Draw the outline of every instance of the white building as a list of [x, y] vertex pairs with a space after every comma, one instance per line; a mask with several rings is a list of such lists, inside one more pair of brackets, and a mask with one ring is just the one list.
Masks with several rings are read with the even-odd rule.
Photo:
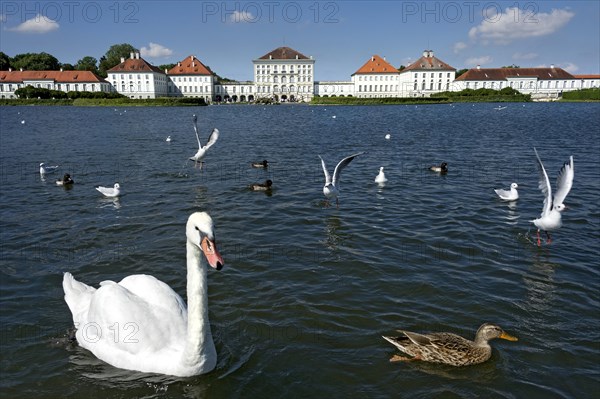
[[323, 97], [332, 97], [336, 96], [341, 97], [350, 97], [354, 96], [354, 88], [355, 90], [354, 82], [350, 81], [314, 81], [314, 94]]
[[168, 95], [168, 78], [166, 74], [140, 57], [139, 53], [131, 53], [129, 59], [120, 58], [122, 62], [107, 71], [108, 75], [107, 79], [113, 86], [117, 92], [130, 98], [143, 99], [165, 97]]
[[270, 98], [276, 101], [293, 101], [306, 102], [311, 101], [314, 93], [314, 60], [288, 47], [280, 47], [253, 61], [254, 75], [254, 83], [256, 86], [256, 98]]
[[394, 97], [398, 97], [399, 81], [399, 73], [397, 69], [390, 64], [383, 58], [377, 55], [374, 55], [350, 77], [354, 87], [354, 96], [361, 98]]
[[420, 58], [409, 65], [404, 69], [400, 73], [398, 97], [428, 97], [432, 94], [450, 90], [450, 86], [455, 78], [456, 69], [435, 57], [432, 50], [425, 50]]
[[555, 67], [553, 65], [549, 68], [482, 68], [479, 66], [471, 69], [460, 76], [451, 84], [451, 91], [460, 91], [466, 89], [476, 89], [485, 88], [499, 90], [510, 87], [524, 94], [530, 94], [533, 99], [557, 99], [563, 91], [579, 90], [582, 86], [582, 80], [577, 78], [561, 68]]
[[595, 88], [600, 88], [600, 75], [574, 75], [575, 78], [580, 81], [580, 88], [582, 89]]
[[229, 82], [220, 82], [215, 84], [214, 101], [219, 102], [251, 102], [255, 100], [256, 85], [252, 82], [245, 82], [231, 81]]
[[215, 78], [213, 72], [198, 59], [193, 55], [190, 56], [179, 62], [172, 68], [166, 72], [168, 78], [167, 87], [167, 96], [190, 97], [203, 98], [207, 104], [212, 101], [214, 93], [214, 82]]
[[14, 71], [10, 69], [7, 71], [0, 71], [0, 98], [18, 98], [14, 93], [17, 89], [29, 86], [66, 92], [72, 91], [101, 92], [108, 92], [112, 91], [112, 87], [109, 82], [89, 71], [22, 71]]

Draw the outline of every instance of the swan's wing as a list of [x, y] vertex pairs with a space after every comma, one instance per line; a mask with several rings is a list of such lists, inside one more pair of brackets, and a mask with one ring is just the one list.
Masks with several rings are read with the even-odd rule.
[[215, 144], [219, 137], [219, 131], [216, 127], [212, 132], [208, 139], [208, 140], [207, 144], [202, 148], [206, 150], [209, 148], [213, 145]]
[[322, 166], [323, 171], [325, 176], [325, 185], [327, 185], [331, 184], [331, 178], [326, 166], [325, 162], [321, 156], [319, 155], [318, 155], [321, 160]]
[[332, 182], [335, 187], [340, 180], [340, 173], [356, 156], [364, 154], [364, 152], [361, 152], [347, 157], [341, 160], [337, 165], [334, 171]]
[[562, 204], [571, 189], [574, 177], [574, 169], [573, 156], [570, 156], [569, 162], [565, 162], [558, 175], [557, 180], [556, 192], [554, 196], [553, 206], [557, 206]]
[[194, 113], [193, 118], [193, 125], [197, 140], [199, 149], [203, 148], [202, 147], [199, 137], [197, 126], [197, 117]]
[[552, 205], [552, 193], [549, 179], [544, 167], [535, 147], [534, 146], [534, 150], [537, 160], [537, 164], [539, 175], [539, 187], [545, 196], [543, 205], [542, 216], [546, 215], [550, 212]]

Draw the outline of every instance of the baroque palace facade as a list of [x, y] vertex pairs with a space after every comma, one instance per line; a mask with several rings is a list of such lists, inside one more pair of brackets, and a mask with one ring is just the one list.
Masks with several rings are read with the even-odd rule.
[[350, 81], [315, 81], [315, 60], [289, 47], [279, 47], [252, 61], [254, 81], [241, 82], [217, 79], [216, 74], [195, 56], [190, 55], [168, 70], [161, 70], [140, 57], [140, 53], [131, 53], [129, 59], [122, 58], [120, 63], [109, 70], [107, 80], [87, 71], [0, 71], [0, 98], [16, 98], [15, 90], [30, 85], [36, 87], [65, 91], [117, 92], [131, 98], [139, 99], [165, 97], [202, 97], [207, 103], [218, 102], [251, 102], [261, 99], [268, 99], [279, 102], [309, 102], [315, 96], [351, 96], [365, 98], [390, 97], [426, 97], [438, 92], [484, 88], [501, 89], [505, 87], [511, 87], [540, 100], [558, 98], [562, 92], [585, 88], [600, 87], [600, 75], [573, 75], [560, 68], [499, 68], [483, 69], [478, 66], [455, 78], [456, 69], [434, 56], [433, 51], [425, 50], [421, 57], [403, 69], [396, 68], [384, 58], [374, 54], [352, 75]]

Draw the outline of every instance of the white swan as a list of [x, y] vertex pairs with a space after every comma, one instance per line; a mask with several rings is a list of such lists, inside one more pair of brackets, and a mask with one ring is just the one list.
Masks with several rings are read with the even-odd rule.
[[569, 161], [564, 164], [559, 172], [557, 179], [557, 190], [553, 198], [549, 179], [544, 167], [535, 147], [533, 148], [536, 155], [539, 174], [539, 187], [545, 195], [541, 216], [537, 219], [531, 221], [538, 228], [537, 233], [537, 244], [541, 247], [540, 230], [545, 230], [547, 238], [547, 244], [551, 244], [551, 237], [549, 232], [559, 229], [562, 225], [561, 216], [561, 212], [567, 208], [563, 202], [571, 189], [574, 177], [574, 167], [573, 156], [570, 156]]
[[119, 183], [115, 183], [113, 187], [111, 187], [95, 186], [96, 190], [103, 194], [105, 197], [112, 198], [118, 197], [121, 194], [120, 187]]
[[519, 197], [518, 190], [517, 192], [518, 184], [516, 183], [512, 183], [510, 187], [510, 190], [498, 189], [494, 189], [495, 193], [499, 196], [500, 199], [507, 201], [516, 201]]
[[215, 128], [209, 136], [207, 144], [204, 146], [202, 146], [199, 137], [197, 126], [197, 118], [194, 113], [193, 118], [194, 128], [199, 148], [197, 152], [194, 156], [189, 158], [197, 163], [202, 161], [206, 154], [206, 152], [211, 146], [215, 144], [219, 137], [219, 130]]
[[327, 199], [335, 197], [337, 207], [339, 207], [339, 202], [338, 197], [339, 193], [338, 184], [340, 180], [340, 173], [356, 156], [364, 154], [364, 151], [356, 154], [349, 156], [341, 160], [337, 165], [334, 170], [333, 179], [329, 174], [325, 162], [319, 154], [319, 158], [321, 159], [322, 167], [325, 177], [325, 184], [323, 188], [323, 192]]
[[388, 180], [385, 175], [384, 171], [384, 167], [380, 167], [379, 173], [376, 177], [374, 181], [380, 185], [381, 185], [385, 184]]
[[220, 270], [224, 261], [215, 246], [212, 220], [208, 214], [199, 212], [191, 215], [186, 224], [187, 274], [187, 309], [184, 300], [166, 284], [150, 275], [134, 275], [126, 277], [118, 283], [111, 281], [102, 281], [98, 290], [75, 280], [71, 273], [65, 273], [63, 283], [66, 301], [72, 313], [77, 332], [76, 337], [80, 346], [91, 351], [96, 357], [118, 368], [180, 376], [191, 376], [210, 372], [216, 366], [217, 356], [211, 333], [208, 315], [207, 280], [202, 251], [211, 267]]

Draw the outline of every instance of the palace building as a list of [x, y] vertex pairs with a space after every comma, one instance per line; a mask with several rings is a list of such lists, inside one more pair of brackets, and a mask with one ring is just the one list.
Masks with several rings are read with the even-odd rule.
[[401, 97], [427, 97], [438, 92], [485, 88], [500, 90], [506, 87], [511, 87], [525, 94], [530, 94], [534, 100], [551, 100], [559, 98], [562, 92], [600, 86], [600, 75], [572, 75], [559, 67], [540, 68], [473, 68], [456, 78], [456, 69], [435, 56], [432, 50], [425, 50], [420, 58], [402, 69], [395, 67], [383, 57], [374, 54], [345, 81], [315, 81], [315, 60], [289, 47], [279, 47], [252, 61], [254, 80], [243, 82], [218, 79], [215, 73], [194, 55], [190, 55], [168, 70], [163, 71], [143, 59], [139, 53], [131, 53], [128, 59], [122, 58], [120, 63], [107, 71], [109, 76], [105, 80], [88, 71], [0, 71], [0, 98], [16, 98], [15, 90], [30, 85], [34, 87], [65, 91], [116, 92], [135, 99], [145, 99], [163, 97], [192, 97], [203, 98], [207, 103], [218, 102], [252, 102], [263, 99], [279, 102], [310, 102], [314, 96], [352, 96], [364, 98]]

